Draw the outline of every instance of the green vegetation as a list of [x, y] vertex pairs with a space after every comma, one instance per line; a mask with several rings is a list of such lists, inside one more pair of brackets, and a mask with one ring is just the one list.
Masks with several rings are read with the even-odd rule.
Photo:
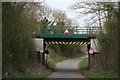
[[[81, 49], [80, 45], [50, 45], [47, 47], [55, 52], [55, 54], [66, 57], [69, 57], [81, 54]], [[53, 54], [54, 56], [54, 53], [50, 53]], [[74, 48], [74, 49], [73, 50], [73, 48]]]
[[96, 68], [98, 67], [88, 70], [87, 71], [88, 63], [88, 58], [85, 58], [87, 59], [82, 59], [84, 60], [80, 61], [79, 66], [82, 71], [82, 74], [87, 78], [117, 78], [117, 73], [110, 71], [104, 71], [99, 68]]
[[[35, 60], [35, 56], [34, 54], [35, 50], [35, 46], [32, 40], [32, 35], [31, 35], [33, 27], [32, 27], [34, 23], [35, 20], [31, 20], [34, 18], [30, 18], [27, 13], [24, 12], [28, 9], [24, 9], [23, 5], [24, 6], [27, 4], [25, 3], [3, 3], [2, 6], [3, 6], [2, 13], [3, 14], [2, 17], [2, 22], [3, 26], [2, 30], [3, 38], [2, 36], [3, 40], [2, 44], [3, 42], [2, 51], [3, 51], [2, 58], [2, 66], [3, 66], [2, 70], [3, 70], [2, 72], [3, 76], [7, 76], [12, 75], [12, 74], [17, 72], [20, 73], [18, 72], [22, 72], [24, 73], [28, 67], [28, 63], [29, 65], [30, 63], [34, 58]], [[33, 24], [30, 24], [31, 23]]]
[[53, 59], [48, 62], [48, 64], [49, 64], [53, 67], [55, 67], [57, 63], [64, 61], [68, 59], [67, 57], [61, 57], [61, 59]]
[[[100, 52], [99, 57], [98, 63], [101, 67], [103, 70], [107, 70], [107, 71], [109, 70], [114, 72], [118, 72], [118, 46], [117, 48], [118, 44], [118, 26], [119, 28], [118, 24], [119, 26], [118, 17], [118, 4], [103, 4], [107, 10], [106, 10], [108, 14], [107, 15], [105, 22], [104, 20], [104, 25], [101, 27], [105, 28], [106, 33], [102, 33], [98, 36]], [[117, 7], [117, 9], [116, 7], [115, 9], [116, 5]]]
[[26, 74], [20, 73], [19, 74], [11, 75], [6, 78], [45, 78], [45, 76], [41, 75], [34, 75], [30, 73], [24, 73]]
[[87, 59], [82, 59], [84, 60], [80, 61], [79, 65], [80, 69], [86, 69], [88, 66], [88, 58], [85, 58]]
[[[2, 71], [3, 77], [10, 77], [8, 76], [16, 77], [16, 76], [21, 78], [27, 73], [31, 73], [25, 76], [27, 76], [40, 77], [37, 75], [45, 74], [46, 74], [50, 71], [48, 70], [41, 70], [42, 68], [41, 67], [43, 65], [37, 65], [40, 63], [35, 63], [38, 61], [36, 60], [37, 56], [35, 54], [35, 46], [33, 41], [32, 34], [34, 34], [39, 33], [37, 34], [43, 33], [41, 30], [41, 28], [45, 28], [45, 29], [49, 27], [52, 30], [52, 28], [57, 28], [57, 26], [61, 26], [64, 28], [66, 27], [64, 26], [69, 26], [73, 25], [73, 24], [72, 20], [68, 18], [64, 11], [57, 10], [53, 10], [42, 4], [44, 3], [40, 2], [39, 3], [33, 2], [31, 3], [27, 2], [6, 2], [2, 4], [2, 19], [3, 29], [2, 27], [3, 40], [2, 45], [3, 43], [2, 49], [3, 53], [2, 57], [3, 67], [3, 73]], [[81, 51], [80, 46], [70, 45], [65, 45], [59, 46], [61, 45], [57, 45], [53, 46], [49, 46], [53, 51], [54, 52], [52, 53], [56, 53], [55, 57], [56, 56], [54, 59], [54, 54], [49, 57], [53, 56], [53, 61], [49, 62], [52, 63], [54, 65], [58, 62], [68, 59], [66, 57], [74, 56], [81, 53]], [[51, 32], [58, 33], [63, 33], [63, 30], [59, 30], [59, 31], [50, 31], [51, 34]], [[39, 74], [37, 73], [36, 70], [39, 72], [41, 73]], [[34, 70], [32, 69], [36, 69], [34, 74]], [[57, 56], [56, 55], [59, 55], [62, 57]], [[41, 68], [41, 69], [39, 71], [39, 68]], [[74, 46], [74, 50], [73, 48]], [[72, 27], [71, 28], [72, 30]]]
[[50, 72], [51, 72], [51, 70], [47, 68], [44, 67], [41, 71], [42, 72], [47, 72], [45, 73]]
[[[22, 74], [24, 73], [18, 73], [20, 74], [16, 74], [8, 76], [7, 78], [45, 78], [45, 76], [41, 75], [34, 75], [30, 73], [26, 73]], [[4, 77], [3, 76], [3, 78], [4, 78]]]
[[46, 77], [42, 75], [38, 75], [26, 74], [25, 78], [44, 78]]
[[[92, 26], [93, 28], [95, 24], [96, 27], [96, 23], [100, 29], [100, 31], [96, 36], [98, 37], [96, 38], [98, 41], [98, 46], [99, 54], [94, 55], [95, 59], [93, 60], [93, 56], [89, 57], [91, 58], [90, 61], [90, 68], [93, 68], [94, 66], [95, 65], [100, 68], [101, 68], [101, 71], [105, 71], [107, 72], [109, 71], [117, 73], [118, 71], [118, 50], [120, 50], [119, 47], [118, 49], [119, 43], [120, 41], [118, 40], [119, 36], [118, 34], [119, 30], [120, 20], [120, 2], [115, 2], [117, 3], [113, 2], [114, 3], [108, 2], [90, 2], [92, 3], [83, 2], [81, 5], [81, 2], [79, 2], [72, 6], [72, 9], [82, 9], [84, 8], [85, 11], [83, 11], [81, 10], [80, 15], [82, 15], [81, 13], [86, 16], [90, 14], [94, 14], [86, 20], [86, 26], [90, 27]], [[94, 20], [90, 22], [89, 20], [92, 20], [90, 19]], [[93, 61], [96, 61], [95, 64]], [[85, 6], [89, 6], [89, 10], [88, 7]]]
[[50, 66], [55, 68], [56, 64], [63, 61], [74, 58], [85, 56], [89, 55], [87, 54], [79, 54], [72, 56], [66, 57], [61, 55], [61, 56], [56, 54], [54, 51], [55, 50], [50, 49], [50, 56], [49, 54], [50, 57], [48, 59], [48, 64], [50, 64]]
[[99, 69], [95, 68], [97, 69], [92, 69], [88, 71], [83, 72], [83, 75], [88, 78], [117, 78], [117, 73], [109, 71], [103, 72], [104, 71]]
[[[25, 72], [25, 73], [19, 72], [19, 73], [15, 73], [6, 77], [5, 78], [44, 78], [47, 77], [48, 75], [51, 74], [52, 71], [46, 68], [44, 66], [43, 67], [39, 67], [40, 65], [39, 66], [38, 65], [36, 65], [37, 67], [36, 68], [38, 68], [38, 69], [32, 68], [32, 70], [28, 72]], [[3, 78], [4, 78], [4, 77]]]
[[[55, 31], [52, 30], [53, 28], [55, 29], [59, 28], [56, 26], [62, 26], [62, 28], [65, 28], [65, 26], [69, 26], [74, 25], [72, 20], [68, 18], [64, 11], [57, 10], [53, 10], [42, 4], [42, 2], [37, 3], [35, 2], [31, 3], [27, 2], [4, 2], [6, 3], [2, 3], [2, 26], [3, 24], [2, 32], [3, 36], [2, 43], [2, 52], [3, 50], [2, 59], [2, 73], [3, 77], [19, 77], [40, 78], [44, 77], [50, 73], [51, 71], [45, 68], [37, 62], [35, 52], [35, 46], [33, 42], [32, 35], [33, 34], [40, 33], [38, 34], [43, 33], [41, 30], [42, 28], [45, 29], [51, 29], [51, 31], [49, 30], [49, 33], [63, 33], [63, 30]], [[100, 70], [96, 69], [96, 70], [89, 71], [84, 73], [87, 77], [101, 77], [99, 78], [106, 77], [116, 77], [118, 70], [118, 41], [119, 43], [118, 38], [119, 37], [118, 32], [118, 27], [120, 24], [119, 22], [120, 18], [120, 2], [119, 4], [115, 3], [116, 4], [106, 3], [85, 3], [81, 4], [77, 4], [74, 9], [81, 8], [87, 8], [88, 4], [90, 7], [84, 13], [84, 11], [82, 12], [86, 15], [93, 13], [95, 15], [91, 17], [91, 19], [95, 18], [95, 22], [91, 23], [96, 25], [99, 22], [100, 32], [97, 36], [97, 38], [99, 42], [99, 54], [96, 56], [95, 54], [96, 60], [95, 60], [97, 64], [96, 65], [100, 67]], [[81, 54], [81, 48], [83, 48], [79, 45], [51, 45], [47, 47], [50, 49], [50, 54], [48, 60], [48, 61], [53, 67], [59, 62], [69, 59], [86, 55], [87, 54]], [[80, 67], [84, 68], [87, 64], [87, 59], [84, 60], [80, 62]], [[85, 20], [88, 21], [88, 25], [84, 25], [89, 27], [91, 25], [90, 20]], [[103, 17], [102, 19], [100, 18]], [[37, 73], [40, 72], [39, 74]]]

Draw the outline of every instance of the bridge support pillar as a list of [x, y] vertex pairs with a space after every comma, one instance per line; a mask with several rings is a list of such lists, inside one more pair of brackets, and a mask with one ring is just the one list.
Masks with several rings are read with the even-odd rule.
[[88, 70], [90, 67], [90, 53], [89, 55], [90, 44], [87, 45], [88, 57]]
[[44, 66], [45, 62], [45, 51], [46, 45], [44, 40], [43, 42], [43, 47], [44, 53], [42, 55], [42, 63]]

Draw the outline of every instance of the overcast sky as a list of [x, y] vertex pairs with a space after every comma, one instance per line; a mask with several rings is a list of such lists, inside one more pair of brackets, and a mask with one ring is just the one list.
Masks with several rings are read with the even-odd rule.
[[54, 8], [63, 10], [67, 10], [69, 7], [70, 6], [76, 3], [77, 2], [79, 1], [77, 0], [45, 0], [45, 3], [51, 7]]
[[80, 23], [77, 15], [77, 13], [70, 9], [71, 6], [75, 4], [75, 3], [79, 1], [80, 0], [45, 0], [45, 4], [52, 8], [53, 9], [55, 9], [64, 10], [69, 18], [70, 18], [74, 21], [78, 21], [77, 22], [79, 25], [83, 25], [84, 23], [82, 20]]
[[[40, 1], [44, 1], [46, 5], [52, 8], [52, 9], [56, 9], [63, 10], [65, 11], [68, 17], [69, 18], [70, 18], [74, 21], [76, 21], [79, 25], [80, 26], [84, 26], [85, 24], [85, 20], [91, 16], [92, 15], [82, 16], [78, 17], [78, 15], [75, 11], [70, 9], [70, 7], [76, 3], [82, 1], [80, 2], [85, 1], [87, 1], [85, 0], [42, 0]], [[95, 1], [103, 1], [101, 2], [106, 1], [118, 1], [118, 0], [87, 0], [88, 1], [86, 2], [90, 1], [88, 2]], [[89, 20], [89, 22], [91, 21], [93, 20]]]

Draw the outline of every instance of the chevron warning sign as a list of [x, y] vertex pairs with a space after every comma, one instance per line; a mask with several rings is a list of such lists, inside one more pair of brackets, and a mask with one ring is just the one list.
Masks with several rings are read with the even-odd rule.
[[70, 44], [73, 45], [71, 44], [76, 45], [86, 45], [91, 43], [89, 42], [70, 42], [58, 41], [45, 41], [46, 44], [61, 44], [62, 46], [62, 44], [66, 45]]

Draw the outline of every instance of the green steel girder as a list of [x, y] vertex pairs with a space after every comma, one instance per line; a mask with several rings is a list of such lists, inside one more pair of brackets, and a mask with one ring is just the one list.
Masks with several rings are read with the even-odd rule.
[[39, 35], [34, 35], [35, 37], [40, 38], [88, 38], [88, 35], [86, 34], [37, 34]]

